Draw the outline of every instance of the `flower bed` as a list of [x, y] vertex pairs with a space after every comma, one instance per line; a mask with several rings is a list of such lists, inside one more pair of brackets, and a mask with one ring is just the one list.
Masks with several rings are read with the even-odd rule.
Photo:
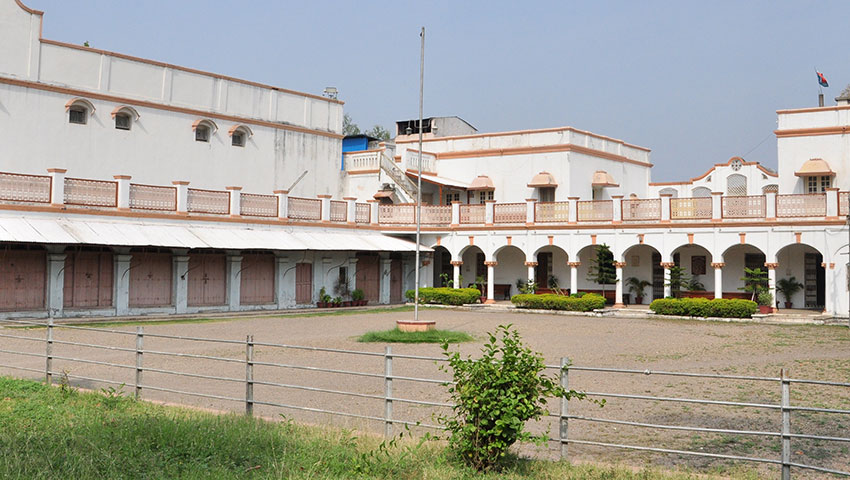
[[649, 307], [654, 313], [662, 315], [692, 316], [699, 317], [744, 318], [748, 318], [759, 310], [756, 302], [740, 299], [716, 299], [694, 298], [684, 298], [678, 299], [668, 298], [654, 300]]
[[511, 302], [518, 308], [560, 310], [586, 312], [591, 310], [604, 308], [605, 304], [605, 299], [600, 295], [590, 293], [588, 294], [580, 294], [568, 296], [553, 294], [522, 294], [516, 295], [511, 298]]

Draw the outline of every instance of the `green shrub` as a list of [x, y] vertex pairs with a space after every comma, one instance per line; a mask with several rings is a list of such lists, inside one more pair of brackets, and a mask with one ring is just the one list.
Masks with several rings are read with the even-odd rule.
[[505, 457], [510, 446], [519, 441], [530, 441], [542, 445], [548, 440], [548, 431], [534, 436], [525, 429], [525, 423], [532, 419], [540, 419], [546, 412], [546, 397], [586, 398], [583, 394], [566, 390], [558, 384], [556, 378], [550, 378], [543, 374], [545, 365], [543, 357], [522, 344], [519, 333], [508, 326], [498, 326], [498, 335], [488, 332], [489, 340], [482, 349], [482, 355], [480, 359], [462, 358], [459, 352], [449, 352], [447, 343], [443, 343], [442, 348], [448, 361], [441, 369], [452, 373], [455, 384], [449, 386], [449, 393], [454, 404], [453, 413], [437, 418], [449, 431], [449, 446], [466, 464], [480, 471], [486, 471], [498, 466]]
[[[419, 289], [419, 299], [420, 303], [427, 303], [449, 305], [460, 305], [473, 303], [477, 303], [480, 299], [481, 293], [477, 288], [458, 288], [458, 289], [443, 287], [428, 287]], [[415, 294], [415, 290], [406, 290], [405, 296], [409, 301], [413, 301]]]
[[520, 294], [512, 297], [511, 302], [518, 308], [544, 309], [553, 310], [579, 311], [584, 312], [604, 308], [605, 304], [605, 300], [601, 295], [593, 294], [585, 294], [573, 296], [566, 296], [554, 294]]
[[731, 318], [747, 318], [758, 311], [757, 302], [741, 299], [716, 299], [694, 298], [667, 298], [654, 300], [648, 308], [657, 314], [666, 315]]

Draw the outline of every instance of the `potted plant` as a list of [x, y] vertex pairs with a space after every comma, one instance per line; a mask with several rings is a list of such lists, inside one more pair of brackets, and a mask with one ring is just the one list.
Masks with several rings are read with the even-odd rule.
[[486, 294], [486, 282], [484, 276], [480, 275], [476, 277], [475, 286], [480, 292], [480, 302], [485, 303], [487, 299]]
[[776, 290], [784, 296], [785, 300], [785, 308], [789, 309], [793, 307], [792, 296], [805, 287], [802, 283], [796, 281], [796, 278], [793, 276], [787, 279], [781, 279], [776, 282]]
[[643, 293], [645, 288], [652, 285], [651, 282], [645, 280], [641, 280], [635, 277], [629, 277], [626, 281], [630, 293], [634, 295], [636, 304], [643, 304]]
[[351, 295], [353, 302], [355, 306], [361, 306], [366, 305], [366, 301], [364, 299], [364, 294], [363, 290], [358, 288], [352, 291]]
[[757, 302], [759, 306], [759, 310], [761, 314], [769, 314], [773, 312], [773, 297], [769, 291], [761, 291], [757, 297]]
[[328, 298], [330, 297], [326, 294], [326, 290], [323, 286], [320, 290], [319, 294], [319, 298], [316, 304], [317, 308], [326, 308], [327, 306], [327, 302], [326, 297]]
[[333, 307], [340, 307], [342, 303], [342, 298], [338, 296], [336, 297], [334, 297], [331, 302]]
[[336, 280], [334, 287], [334, 292], [340, 300], [340, 304], [343, 306], [351, 306], [351, 302], [342, 299], [350, 298], [351, 292], [350, 293], [349, 281], [346, 276], [342, 276]]

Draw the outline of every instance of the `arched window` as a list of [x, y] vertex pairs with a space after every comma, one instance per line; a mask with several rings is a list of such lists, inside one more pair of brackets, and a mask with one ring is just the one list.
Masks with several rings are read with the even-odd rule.
[[231, 138], [231, 142], [232, 146], [243, 147], [246, 145], [247, 141], [253, 134], [252, 130], [248, 127], [244, 125], [235, 125], [229, 129], [228, 133]]
[[726, 194], [730, 196], [747, 196], [747, 180], [745, 176], [738, 174], [732, 174], [727, 177], [727, 189]]
[[199, 119], [194, 122], [192, 126], [195, 134], [195, 141], [209, 143], [212, 136], [217, 130], [217, 125], [213, 121], [206, 119]]
[[678, 191], [674, 188], [669, 188], [669, 187], [663, 189], [659, 191], [659, 195], [672, 195], [673, 199], [678, 197]]
[[762, 192], [763, 194], [772, 193], [778, 193], [778, 185], [776, 184], [770, 184], [763, 187], [762, 188]]
[[134, 122], [138, 120], [139, 116], [138, 112], [133, 107], [127, 106], [117, 106], [111, 113], [115, 123], [115, 128], [121, 130], [130, 130]]
[[692, 190], [691, 196], [694, 197], [710, 197], [711, 195], [711, 191], [709, 188], [705, 187], [697, 187]]
[[94, 105], [86, 99], [82, 98], [76, 98], [69, 100], [66, 104], [66, 110], [68, 113], [68, 123], [77, 124], [83, 125], [87, 124], [89, 116], [95, 111]]

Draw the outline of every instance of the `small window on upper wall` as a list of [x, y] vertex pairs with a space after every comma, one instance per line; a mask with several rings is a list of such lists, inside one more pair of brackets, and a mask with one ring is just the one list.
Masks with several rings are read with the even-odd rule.
[[121, 130], [131, 130], [133, 123], [139, 119], [139, 115], [135, 108], [125, 105], [115, 107], [111, 113], [114, 120], [115, 128]]
[[539, 202], [555, 202], [555, 187], [539, 187]]
[[69, 108], [69, 123], [75, 124], [79, 124], [83, 125], [87, 124], [88, 109], [82, 106], [75, 105]]
[[115, 128], [122, 130], [131, 130], [131, 118], [129, 114], [123, 113], [119, 113], [115, 115]]
[[228, 133], [231, 137], [231, 145], [233, 146], [242, 147], [246, 146], [248, 138], [254, 135], [250, 128], [244, 125], [236, 125], [231, 127]]
[[232, 146], [235, 146], [244, 147], [245, 143], [245, 137], [243, 133], [238, 131], [232, 135]]
[[207, 119], [199, 119], [194, 122], [192, 126], [195, 134], [195, 141], [200, 142], [209, 143], [212, 136], [217, 129], [215, 123]]

